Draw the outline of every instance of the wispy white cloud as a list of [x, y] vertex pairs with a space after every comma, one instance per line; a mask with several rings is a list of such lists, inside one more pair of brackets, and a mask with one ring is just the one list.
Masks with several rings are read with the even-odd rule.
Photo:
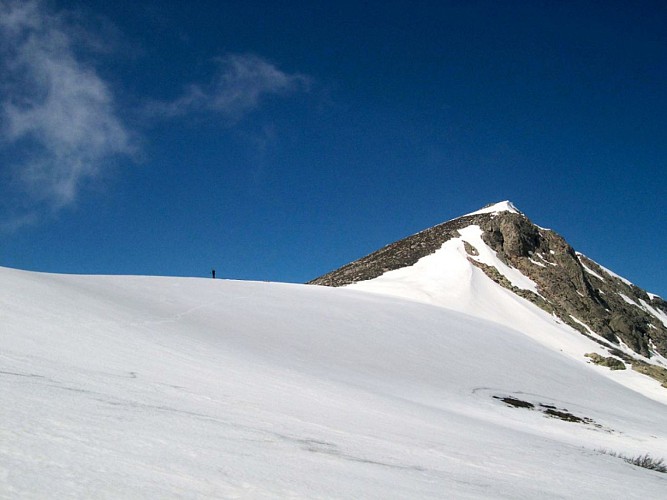
[[75, 47], [64, 18], [48, 10], [40, 0], [0, 0], [0, 42], [3, 74], [0, 89], [0, 112], [2, 116], [2, 140], [5, 148], [11, 147], [15, 161], [1, 168], [12, 168], [12, 176], [32, 201], [55, 211], [74, 202], [82, 186], [105, 171], [114, 157], [133, 153], [131, 133], [116, 113], [113, 96], [109, 87], [92, 66], [77, 58]]
[[[90, 50], [103, 51], [100, 38], [92, 37], [74, 13], [55, 12], [45, 0], [0, 0], [0, 198], [4, 219], [0, 226], [0, 231], [35, 223], [47, 212], [52, 213], [75, 203], [81, 191], [93, 181], [104, 178], [120, 157], [138, 154], [134, 135], [119, 114], [111, 88], [89, 60]], [[175, 100], [150, 103], [144, 109], [154, 118], [163, 119], [204, 112], [215, 113], [230, 125], [261, 105], [266, 98], [308, 90], [312, 80], [303, 74], [286, 72], [259, 56], [248, 54], [229, 54], [214, 60], [215, 70], [209, 83], [193, 82]]]
[[174, 117], [196, 112], [206, 111], [218, 113], [233, 122], [260, 105], [262, 98], [269, 95], [281, 95], [300, 90], [306, 90], [310, 84], [310, 78], [301, 74], [290, 74], [282, 71], [273, 64], [258, 56], [249, 54], [229, 54], [215, 60], [217, 66], [215, 75], [211, 83], [207, 85], [195, 83], [189, 85], [181, 96], [171, 101], [153, 103], [147, 108], [150, 114], [160, 117]]

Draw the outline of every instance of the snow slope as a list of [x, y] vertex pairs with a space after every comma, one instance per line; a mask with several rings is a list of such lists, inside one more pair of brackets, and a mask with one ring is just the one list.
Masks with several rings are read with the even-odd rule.
[[[341, 288], [203, 279], [48, 275], [0, 268], [0, 490], [0, 498], [638, 498], [660, 498], [667, 489], [667, 477], [595, 451], [602, 448], [630, 455], [648, 454], [667, 458], [667, 414], [665, 404], [606, 378], [600, 368], [574, 361], [554, 347], [499, 322], [491, 312], [480, 317], [411, 300]], [[595, 421], [586, 425], [546, 417], [539, 404], [549, 405]], [[534, 410], [510, 407], [492, 396], [511, 396], [537, 405]], [[491, 299], [474, 274], [459, 270], [471, 289], [477, 289], [483, 302]], [[461, 291], [452, 303], [464, 304], [471, 298]]]
[[[470, 258], [495, 268], [514, 286], [540, 294], [535, 283], [516, 269], [502, 262], [494, 251], [481, 238], [481, 229], [475, 224], [459, 230], [460, 237], [450, 239], [436, 252], [417, 261], [414, 265], [387, 272], [377, 278], [348, 285], [346, 288], [408, 299], [446, 308], [495, 322], [518, 331], [547, 347], [562, 353], [581, 363], [590, 362], [583, 354], [595, 352], [606, 357], [609, 353], [594, 341], [586, 337], [535, 305], [489, 279], [483, 271], [471, 263]], [[614, 371], [599, 366], [600, 374], [667, 405], [667, 391], [656, 381], [632, 370]], [[507, 209], [504, 202], [487, 208], [492, 211]], [[475, 249], [477, 256], [470, 256], [464, 247], [466, 243]], [[579, 318], [571, 317], [576, 321], [587, 327]], [[652, 313], [660, 318], [653, 308]], [[598, 336], [591, 331], [591, 336]], [[628, 348], [629, 353], [636, 354]], [[658, 361], [662, 358], [656, 354]]]

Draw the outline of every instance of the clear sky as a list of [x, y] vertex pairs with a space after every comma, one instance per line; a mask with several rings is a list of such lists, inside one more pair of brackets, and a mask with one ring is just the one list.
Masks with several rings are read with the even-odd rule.
[[581, 252], [650, 291], [667, 297], [667, 28], [667, 1], [401, 1], [353, 2], [101, 0], [0, 0], [0, 265], [48, 272], [208, 276], [212, 267], [224, 278], [305, 282], [414, 232], [507, 198], [537, 224], [557, 231]]

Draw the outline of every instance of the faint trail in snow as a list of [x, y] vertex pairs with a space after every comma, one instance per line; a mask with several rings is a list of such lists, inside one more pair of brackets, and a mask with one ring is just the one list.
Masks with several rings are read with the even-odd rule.
[[[398, 463], [392, 463], [347, 453], [336, 444], [322, 439], [295, 437], [273, 431], [256, 426], [241, 424], [212, 415], [171, 406], [147, 403], [129, 399], [123, 399], [101, 392], [81, 387], [56, 380], [37, 374], [0, 371], [0, 375], [13, 376], [37, 379], [32, 384], [78, 394], [89, 400], [95, 401], [118, 408], [139, 412], [150, 411], [184, 416], [213, 423], [238, 430], [246, 434], [237, 439], [241, 441], [266, 442], [267, 438], [271, 441], [279, 441], [291, 443], [310, 453], [328, 455], [346, 461], [400, 470], [424, 472], [428, 469], [419, 465], [406, 465]], [[129, 372], [129, 378], [136, 378], [136, 372]]]
[[179, 321], [185, 317], [197, 311], [217, 306], [225, 301], [216, 301], [210, 303], [202, 304], [188, 309], [173, 316], [167, 317], [160, 319], [143, 321], [143, 322], [132, 324], [135, 325], [139, 324], [144, 325], [154, 325], [168, 323], [175, 323]]
[[[78, 326], [89, 328], [97, 328], [103, 326], [114, 326], [129, 327], [146, 326], [176, 323], [195, 312], [224, 305], [229, 308], [231, 300], [228, 298], [223, 299], [197, 305], [180, 312], [162, 317], [158, 316], [153, 319], [148, 319], [139, 321], [125, 320], [116, 321], [112, 320], [90, 321], [78, 323]], [[246, 299], [249, 297], [234, 297], [234, 299]]]
[[300, 445], [302, 449], [312, 453], [316, 453], [328, 455], [340, 458], [349, 461], [403, 470], [409, 470], [421, 472], [428, 471], [423, 466], [395, 464], [360, 457], [342, 452], [336, 444], [321, 440], [315, 439], [311, 439], [297, 438], [280, 434], [272, 433], [277, 437], [289, 442], [295, 443]]
[[46, 377], [40, 375], [34, 374], [30, 374], [18, 373], [14, 372], [0, 371], [0, 375], [8, 375], [21, 377], [34, 378], [38, 378], [45, 379]]

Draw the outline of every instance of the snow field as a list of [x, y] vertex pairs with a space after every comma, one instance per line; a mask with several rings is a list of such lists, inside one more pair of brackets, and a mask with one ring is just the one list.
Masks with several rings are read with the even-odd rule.
[[[598, 447], [633, 455], [644, 453], [667, 457], [667, 413], [663, 404], [602, 376], [599, 367], [588, 366], [505, 325], [432, 305], [348, 289], [201, 279], [46, 275], [1, 269], [0, 309], [2, 349], [0, 367], [0, 498], [443, 498], [589, 498], [659, 496], [666, 486], [665, 476], [595, 452]], [[550, 404], [596, 421], [601, 427], [561, 421], [534, 410], [511, 408], [492, 396], [511, 396], [537, 404]], [[468, 274], [470, 285], [480, 287], [473, 274]]]

